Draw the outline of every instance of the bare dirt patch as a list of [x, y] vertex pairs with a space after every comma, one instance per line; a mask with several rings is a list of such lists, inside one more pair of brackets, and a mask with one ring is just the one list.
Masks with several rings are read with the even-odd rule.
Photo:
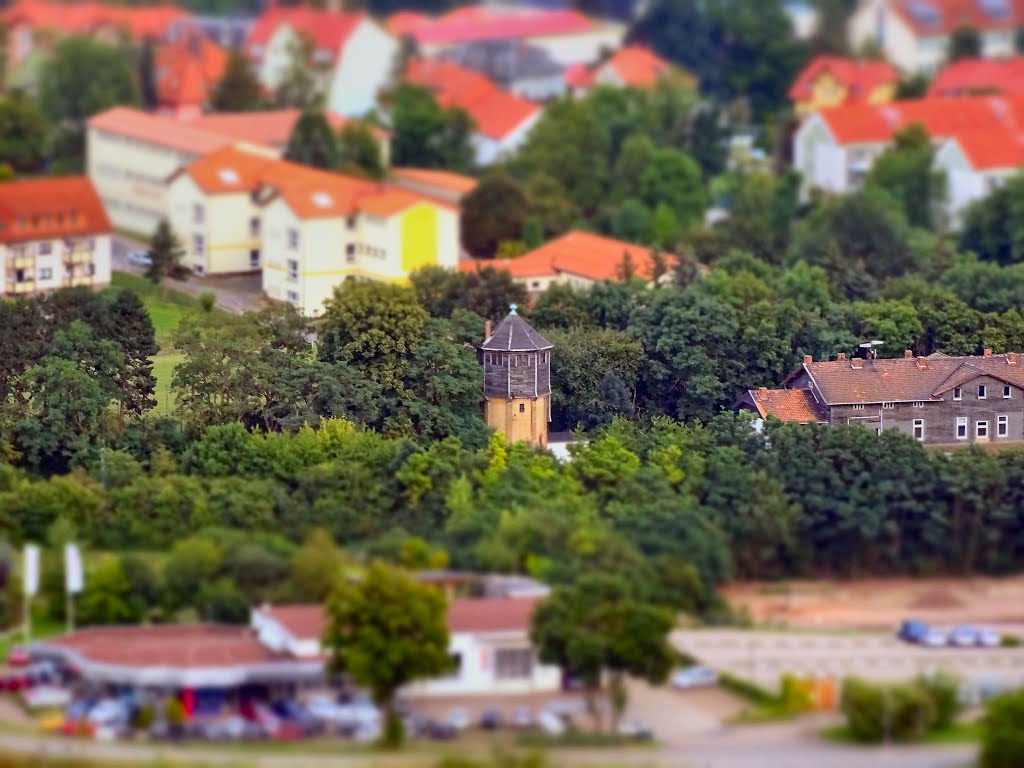
[[733, 583], [726, 586], [722, 592], [733, 607], [746, 612], [755, 623], [809, 628], [864, 629], [888, 629], [910, 616], [940, 625], [965, 622], [1024, 624], [1024, 575], [1004, 578], [909, 578], [879, 579]]

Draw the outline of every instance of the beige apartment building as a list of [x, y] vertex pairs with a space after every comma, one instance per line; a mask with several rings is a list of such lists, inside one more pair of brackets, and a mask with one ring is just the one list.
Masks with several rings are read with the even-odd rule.
[[33, 179], [0, 184], [0, 295], [9, 297], [29, 295], [65, 287], [99, 287], [109, 284], [111, 276], [111, 226], [98, 196], [88, 177], [69, 177]]

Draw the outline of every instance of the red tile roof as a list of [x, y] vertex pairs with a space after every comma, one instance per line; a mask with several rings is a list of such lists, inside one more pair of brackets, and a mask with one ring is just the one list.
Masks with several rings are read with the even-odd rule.
[[62, 3], [45, 0], [21, 0], [0, 13], [0, 18], [9, 28], [23, 23], [34, 28], [55, 30], [67, 34], [87, 34], [103, 27], [113, 26], [124, 30], [134, 40], [165, 38], [172, 23], [189, 18], [188, 12], [173, 5], [138, 6], [134, 7], [98, 4], [94, 2], [76, 3]]
[[110, 233], [112, 228], [101, 201], [87, 176], [30, 179], [0, 183], [0, 242], [6, 243]]
[[[540, 599], [532, 597], [482, 597], [478, 598], [456, 598], [449, 603], [446, 616], [446, 624], [450, 632], [473, 632], [528, 631], [534, 610]], [[262, 609], [263, 614], [277, 621], [296, 639], [320, 639], [327, 626], [327, 620], [323, 606], [316, 604], [273, 606]]]
[[846, 104], [864, 103], [875, 89], [885, 84], [898, 82], [899, 74], [893, 66], [886, 62], [822, 55], [814, 58], [797, 77], [788, 94], [791, 101], [799, 101], [811, 99], [813, 84], [825, 73], [829, 73], [847, 89]]
[[802, 424], [826, 421], [822, 408], [815, 399], [810, 389], [768, 389], [762, 388], [757, 390], [750, 390], [748, 395], [762, 417], [770, 416], [783, 421], [794, 421]]
[[821, 109], [819, 114], [838, 144], [878, 143], [887, 141], [900, 129], [915, 123], [921, 123], [931, 136], [936, 139], [947, 138], [967, 130], [1014, 128], [1024, 125], [1024, 97], [1000, 96], [980, 96], [957, 98], [929, 98], [878, 105], [857, 104]]
[[595, 73], [587, 64], [574, 64], [566, 68], [564, 73], [566, 84], [570, 87], [584, 89], [592, 87], [594, 83]]
[[975, 171], [1017, 168], [1024, 165], [1024, 132], [1007, 128], [987, 129], [960, 132], [950, 140], [955, 141]]
[[247, 38], [246, 49], [253, 58], [260, 58], [263, 54], [261, 48], [267, 45], [280, 26], [287, 25], [296, 31], [304, 33], [311, 38], [317, 50], [329, 52], [333, 61], [349, 37], [360, 24], [369, 18], [366, 14], [361, 13], [320, 10], [303, 5], [296, 7], [285, 7], [277, 6], [270, 8], [258, 17]]
[[425, 186], [431, 186], [446, 191], [465, 194], [476, 188], [479, 181], [475, 178], [443, 170], [400, 167], [391, 168], [391, 176], [415, 182]]
[[400, 37], [410, 35], [417, 28], [432, 21], [431, 17], [424, 14], [410, 11], [400, 11], [393, 14], [386, 19], [385, 25], [392, 34]]
[[183, 668], [218, 667], [237, 666], [272, 661], [276, 658], [249, 629], [231, 626], [211, 625], [162, 625], [164, 626], [88, 628], [46, 641], [47, 645], [58, 646], [75, 652], [90, 662], [123, 666], [153, 666]]
[[1011, 95], [1024, 95], [1024, 56], [1005, 59], [961, 59], [946, 66], [936, 75], [928, 91], [928, 97], [947, 97], [968, 96], [973, 94], [996, 93]]
[[453, 44], [486, 39], [511, 39], [569, 35], [592, 31], [595, 25], [593, 21], [583, 14], [572, 10], [498, 10], [476, 5], [454, 10], [439, 18], [412, 27], [408, 31], [420, 44]]
[[[295, 123], [301, 115], [301, 111], [297, 109], [279, 109], [250, 112], [226, 113], [211, 113], [188, 119], [187, 124], [193, 127], [228, 136], [236, 140], [278, 148], [286, 147]], [[329, 111], [326, 116], [331, 127], [336, 131], [340, 130], [347, 122], [345, 118]]]
[[502, 90], [484, 75], [447, 60], [415, 58], [409, 61], [404, 78], [409, 82], [426, 87], [433, 91], [440, 104], [446, 107], [457, 107], [466, 111], [473, 119], [478, 133], [499, 141], [540, 112], [539, 106], [516, 95]]
[[207, 194], [250, 192], [264, 185], [272, 187], [298, 217], [305, 219], [343, 217], [358, 211], [386, 217], [422, 202], [429, 202], [435, 206], [450, 207], [433, 199], [389, 185], [346, 176], [251, 153], [235, 147], [226, 147], [196, 160], [184, 170]]
[[614, 54], [599, 70], [606, 67], [612, 69], [624, 85], [636, 87], [651, 87], [661, 78], [671, 73], [673, 69], [671, 64], [657, 56], [651, 49], [641, 46], [627, 46]]
[[[564, 273], [595, 281], [620, 280], [623, 260], [626, 253], [630, 255], [636, 275], [649, 280], [653, 275], [653, 265], [649, 248], [582, 231], [572, 231], [544, 245], [519, 257], [510, 259], [476, 260], [462, 262], [459, 267], [461, 271], [472, 271], [480, 267], [489, 265], [509, 272], [514, 278], [523, 279], [554, 276]], [[673, 261], [675, 256], [666, 253], [666, 260]]]
[[[982, 0], [896, 0], [890, 5], [913, 32], [922, 37], [946, 35], [961, 26], [972, 27], [980, 31], [1001, 30], [1014, 31], [1024, 23], [1024, 0], [1002, 0], [1005, 14], [988, 13]], [[1000, 5], [1000, 0], [990, 0], [993, 6]]]
[[1024, 390], [1024, 366], [1016, 363], [1018, 359], [1024, 362], [1024, 356], [1005, 354], [989, 356], [957, 356], [932, 355], [925, 358], [904, 357], [891, 359], [818, 361], [805, 364], [790, 376], [789, 381], [804, 371], [809, 375], [827, 404], [923, 401], [938, 399], [947, 391], [982, 376], [991, 376]]
[[204, 36], [196, 35], [162, 47], [158, 51], [155, 58], [155, 74], [157, 94], [161, 105], [178, 107], [184, 105], [202, 106], [208, 102], [214, 88], [223, 75], [227, 60], [227, 52]]
[[206, 130], [171, 118], [151, 114], [127, 107], [115, 107], [88, 119], [88, 126], [92, 129], [97, 129], [170, 148], [198, 156], [204, 155], [237, 142], [233, 138]]

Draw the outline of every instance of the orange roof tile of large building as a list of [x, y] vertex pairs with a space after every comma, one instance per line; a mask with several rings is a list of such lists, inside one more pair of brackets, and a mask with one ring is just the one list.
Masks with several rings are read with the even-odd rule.
[[386, 18], [385, 25], [392, 34], [400, 37], [409, 35], [417, 28], [432, 21], [431, 17], [421, 13], [405, 10], [407, 11], [399, 11]]
[[[517, 258], [461, 262], [459, 267], [461, 271], [473, 271], [484, 265], [507, 271], [515, 278], [524, 279], [555, 276], [564, 273], [594, 281], [621, 280], [625, 257], [628, 253], [634, 274], [645, 279], [652, 279], [654, 275], [654, 262], [649, 248], [575, 229]], [[665, 254], [667, 260], [674, 261], [674, 256]]]
[[87, 123], [90, 129], [100, 129], [116, 134], [197, 155], [203, 155], [234, 143], [236, 139], [216, 133], [171, 118], [147, 113], [130, 107], [115, 107], [90, 118]]
[[8, 243], [110, 233], [111, 225], [100, 199], [88, 177], [82, 176], [12, 180], [0, 184], [0, 242]]
[[940, 139], [950, 137], [962, 131], [985, 129], [1014, 128], [1024, 125], [1024, 97], [1002, 96], [979, 96], [958, 98], [929, 98], [878, 105], [858, 104], [821, 109], [819, 114], [837, 143], [842, 144], [876, 143], [888, 141], [899, 130], [913, 124], [922, 124], [932, 138]]
[[390, 172], [393, 177], [403, 178], [429, 186], [461, 194], [465, 194], [475, 189], [478, 184], [478, 180], [472, 177], [443, 170], [402, 167], [394, 167]]
[[595, 22], [585, 15], [575, 10], [521, 9], [506, 10], [480, 6], [468, 6], [456, 9], [438, 18], [412, 25], [406, 32], [422, 44], [448, 45], [486, 39], [509, 39], [558, 36], [588, 32], [595, 28]]
[[539, 106], [514, 94], [502, 90], [484, 75], [446, 60], [415, 58], [409, 61], [405, 73], [405, 80], [429, 88], [444, 107], [459, 107], [466, 111], [474, 121], [477, 132], [492, 139], [500, 140], [521, 126], [540, 111]]
[[864, 103], [878, 87], [890, 83], [897, 83], [900, 77], [898, 72], [889, 62], [849, 58], [845, 57], [821, 55], [814, 58], [800, 73], [788, 93], [790, 100], [799, 101], [811, 99], [814, 84], [824, 73], [829, 73], [846, 88], [846, 104]]
[[793, 421], [803, 424], [821, 422], [826, 420], [819, 405], [810, 389], [770, 389], [763, 388], [749, 391], [750, 399], [762, 417], [770, 416], [783, 421]]
[[658, 56], [649, 48], [643, 46], [633, 45], [622, 48], [611, 57], [602, 67], [611, 67], [624, 85], [641, 88], [652, 86], [660, 79], [674, 71], [671, 64]]
[[188, 105], [203, 105], [207, 103], [216, 84], [223, 75], [227, 61], [227, 52], [222, 48], [204, 36], [194, 35], [161, 47], [156, 54], [154, 66], [157, 96], [161, 105], [173, 106]]
[[273, 188], [300, 219], [344, 217], [358, 211], [385, 218], [422, 202], [445, 206], [437, 201], [393, 186], [347, 176], [259, 155], [234, 147], [226, 147], [196, 160], [181, 171], [189, 175], [206, 194], [248, 193], [266, 185]]
[[269, 8], [260, 15], [250, 31], [246, 43], [246, 49], [254, 58], [260, 58], [263, 49], [280, 26], [287, 25], [299, 32], [306, 34], [313, 42], [317, 50], [328, 52], [333, 60], [338, 56], [344, 43], [360, 24], [370, 18], [363, 12], [341, 12], [316, 9], [304, 5], [295, 7], [276, 6]]
[[935, 77], [928, 91], [928, 97], [948, 97], [969, 96], [973, 94], [995, 93], [1011, 95], [1024, 95], [1024, 57], [1018, 56], [1006, 59], [981, 59], [967, 58], [958, 60], [944, 67]]
[[975, 171], [1003, 169], [1011, 169], [1024, 166], [1024, 132], [1008, 128], [999, 128], [995, 129], [983, 129], [958, 132], [952, 139], [957, 144]]
[[176, 6], [168, 5], [139, 6], [135, 7], [108, 5], [93, 2], [77, 3], [61, 3], [48, 0], [21, 0], [0, 12], [0, 19], [9, 27], [24, 24], [35, 28], [55, 30], [67, 34], [86, 34], [106, 26], [122, 28], [133, 40], [165, 38], [172, 24], [190, 17], [188, 12]]

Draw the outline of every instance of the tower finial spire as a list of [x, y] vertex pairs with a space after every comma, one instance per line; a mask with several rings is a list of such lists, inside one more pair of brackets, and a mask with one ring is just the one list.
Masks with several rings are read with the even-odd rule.
[[518, 305], [514, 303], [513, 303], [511, 304], [510, 305], [510, 314], [517, 314], [517, 311]]

